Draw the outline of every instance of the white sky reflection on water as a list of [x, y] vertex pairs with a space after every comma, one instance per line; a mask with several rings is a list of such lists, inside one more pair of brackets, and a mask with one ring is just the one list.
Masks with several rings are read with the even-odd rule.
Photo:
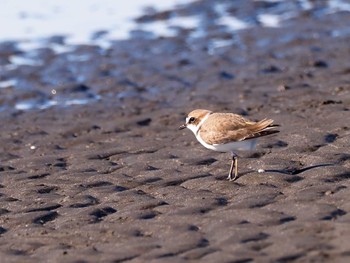
[[[32, 0], [28, 1], [22, 0], [1, 0], [0, 19], [0, 41], [15, 40], [22, 41], [24, 49], [33, 49], [43, 45], [32, 41], [35, 39], [45, 38], [55, 35], [60, 35], [69, 36], [68, 40], [68, 44], [78, 44], [95, 43], [103, 46], [103, 41], [113, 40], [124, 39], [128, 38], [131, 30], [140, 29], [154, 32], [156, 35], [167, 36], [172, 36], [177, 33], [171, 27], [198, 28], [200, 20], [197, 16], [181, 17], [173, 17], [165, 21], [161, 21], [137, 25], [132, 19], [141, 15], [145, 7], [153, 7], [157, 10], [166, 10], [178, 5], [194, 2], [196, 0], [131, 0], [127, 1], [107, 0]], [[233, 30], [238, 30], [246, 28], [250, 26], [247, 22], [239, 19], [228, 14], [224, 3], [218, 2], [215, 8], [221, 16], [218, 23], [226, 26]], [[260, 14], [259, 19], [263, 26], [278, 27], [280, 22], [291, 17], [284, 14], [265, 13], [267, 14]], [[327, 1], [328, 13], [339, 11], [350, 11], [350, 3], [346, 0], [332, 0]], [[314, 2], [310, 0], [298, 0], [297, 3], [299, 3], [303, 9], [308, 10], [314, 6]], [[91, 40], [92, 34], [98, 31], [107, 31], [106, 35], [101, 37], [102, 41], [96, 40]], [[269, 2], [282, 3], [282, 0], [263, 0]]]
[[279, 15], [269, 14], [260, 14], [258, 17], [259, 22], [263, 25], [267, 27], [278, 27], [280, 25], [281, 19]]
[[10, 79], [8, 80], [0, 81], [0, 89], [2, 88], [6, 88], [14, 86], [17, 84], [17, 80], [15, 79]]
[[90, 43], [92, 33], [102, 30], [108, 31], [108, 38], [115, 39], [124, 39], [128, 37], [130, 30], [135, 29], [136, 25], [132, 19], [140, 15], [145, 7], [153, 7], [159, 10], [164, 10], [179, 4], [184, 4], [194, 1], [190, 0], [160, 1], [161, 0], [131, 0], [127, 1], [105, 0], [33, 0], [29, 1], [19, 0], [1, 0], [0, 19], [0, 41], [13, 40], [29, 40], [48, 37], [54, 35], [63, 35], [70, 36], [68, 40], [69, 44]]

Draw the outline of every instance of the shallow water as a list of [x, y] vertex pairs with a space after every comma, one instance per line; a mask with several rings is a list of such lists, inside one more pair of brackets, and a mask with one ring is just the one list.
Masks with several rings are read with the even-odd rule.
[[[194, 51], [203, 49], [207, 50], [207, 55], [214, 56], [224, 53], [226, 49], [236, 48], [245, 52], [246, 48], [238, 32], [266, 27], [277, 28], [284, 27], [296, 19], [305, 15], [318, 17], [333, 13], [350, 11], [350, 2], [344, 0], [322, 1], [317, 2], [308, 0], [290, 1], [269, 0], [241, 1], [228, 2], [224, 1], [207, 1], [179, 0], [174, 2], [149, 0], [134, 0], [129, 3], [116, 5], [113, 0], [63, 1], [48, 1], [38, 0], [30, 3], [19, 0], [4, 0], [2, 4], [0, 23], [11, 25], [11, 30], [5, 27], [0, 27], [0, 43], [5, 43], [0, 49], [4, 54], [0, 62], [0, 88], [6, 96], [2, 99], [2, 108], [14, 108], [19, 110], [42, 109], [58, 105], [63, 106], [80, 105], [103, 99], [106, 96], [114, 96], [118, 100], [138, 96], [150, 99], [155, 90], [151, 88], [143, 89], [142, 94], [135, 88], [115, 91], [102, 92], [90, 84], [87, 90], [76, 92], [74, 87], [101, 78], [99, 65], [114, 63], [108, 61], [111, 50], [117, 51], [119, 42], [131, 38], [141, 42], [156, 39], [181, 37], [185, 40], [189, 48]], [[172, 49], [167, 41], [164, 45], [160, 43], [147, 51], [156, 55]], [[286, 32], [279, 37], [281, 42], [290, 42], [301, 37], [318, 37], [315, 35], [303, 36]], [[347, 36], [350, 31], [345, 26], [332, 29], [330, 33], [335, 37]], [[269, 37], [260, 39], [255, 46], [262, 49], [271, 45]], [[142, 58], [146, 53], [135, 47], [134, 58]], [[241, 63], [245, 61], [244, 56], [235, 58], [236, 62]], [[110, 76], [109, 82], [120, 77]], [[102, 76], [108, 74], [108, 70], [102, 70]], [[284, 56], [280, 52], [275, 56]], [[57, 90], [54, 95], [51, 90]], [[181, 81], [187, 86], [186, 81]]]
[[108, 38], [113, 39], [122, 39], [129, 37], [129, 32], [135, 25], [133, 18], [141, 14], [143, 9], [147, 7], [157, 10], [169, 9], [176, 5], [190, 2], [190, 0], [163, 1], [147, 0], [134, 0], [122, 3], [112, 0], [78, 0], [72, 1], [64, 0], [60, 1], [54, 0], [37, 0], [33, 1], [9, 0], [3, 0], [1, 10], [0, 23], [10, 25], [11, 31], [6, 27], [1, 27], [0, 32], [0, 41], [9, 40], [29, 40], [46, 38], [53, 35], [57, 35], [68, 36], [69, 44], [81, 44], [88, 43], [97, 37], [96, 32], [100, 32], [100, 35], [109, 35]]

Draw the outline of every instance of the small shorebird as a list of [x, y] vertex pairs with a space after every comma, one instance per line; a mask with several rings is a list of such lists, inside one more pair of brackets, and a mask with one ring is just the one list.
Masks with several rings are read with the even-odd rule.
[[[205, 147], [212, 150], [220, 152], [231, 152], [232, 158], [231, 167], [227, 179], [233, 181], [237, 179], [238, 173], [238, 157], [235, 152], [238, 150], [253, 150], [256, 145], [257, 138], [279, 132], [276, 128], [279, 125], [274, 125], [272, 119], [266, 119], [256, 122], [248, 120], [240, 115], [231, 113], [215, 113], [211, 111], [202, 109], [196, 109], [188, 114], [186, 118], [186, 123], [180, 126], [179, 129], [189, 128], [194, 133], [198, 141]], [[234, 171], [234, 178], [233, 175], [233, 169]]]

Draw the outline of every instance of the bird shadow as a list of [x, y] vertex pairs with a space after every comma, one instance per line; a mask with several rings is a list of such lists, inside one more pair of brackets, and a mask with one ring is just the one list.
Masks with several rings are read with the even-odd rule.
[[290, 175], [296, 175], [304, 172], [309, 170], [321, 167], [333, 166], [336, 164], [332, 163], [326, 163], [324, 164], [320, 164], [304, 167], [299, 169], [295, 168], [285, 169], [278, 170], [280, 169], [269, 169], [263, 171], [265, 172], [276, 173], [280, 173]]
[[[331, 163], [326, 163], [324, 164], [319, 164], [305, 167], [297, 169], [298, 168], [280, 169], [271, 169], [263, 170], [262, 174], [263, 173], [276, 173], [290, 175], [297, 175], [306, 171], [317, 168], [322, 167], [333, 166], [337, 164]], [[238, 179], [245, 176], [249, 174], [255, 173], [258, 171], [254, 170], [249, 170], [238, 174], [239, 175], [237, 179]], [[219, 180], [224, 180], [227, 178], [225, 177], [222, 177], [218, 178], [215, 179]], [[237, 184], [238, 184], [237, 181], [233, 182]]]

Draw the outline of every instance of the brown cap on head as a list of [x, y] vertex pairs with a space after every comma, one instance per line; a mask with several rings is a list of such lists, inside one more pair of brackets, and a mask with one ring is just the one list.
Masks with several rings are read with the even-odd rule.
[[188, 120], [192, 121], [190, 123], [194, 125], [198, 125], [203, 118], [209, 113], [213, 113], [211, 111], [203, 109], [197, 109], [195, 110], [194, 110], [188, 114], [187, 118], [191, 118]]
[[191, 111], [188, 115], [187, 117], [204, 118], [203, 117], [209, 113], [211, 113], [211, 111], [203, 109], [198, 109]]
[[188, 124], [198, 125], [203, 118], [209, 113], [211, 113], [211, 111], [203, 109], [197, 109], [192, 111], [187, 115], [186, 119], [186, 123], [180, 126], [179, 129], [180, 130], [186, 128]]

